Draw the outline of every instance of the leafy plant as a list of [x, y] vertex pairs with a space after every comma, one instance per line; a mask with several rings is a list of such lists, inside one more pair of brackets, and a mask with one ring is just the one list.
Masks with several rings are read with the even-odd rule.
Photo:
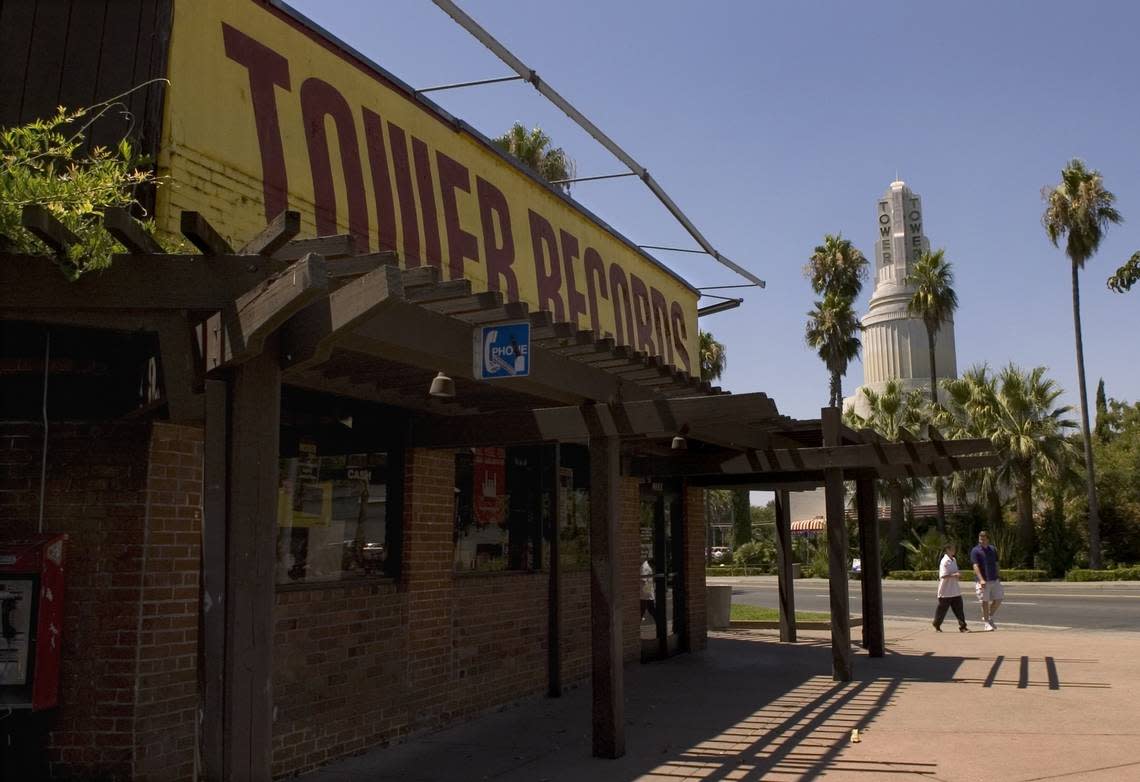
[[771, 569], [775, 567], [775, 545], [769, 541], [756, 541], [743, 544], [737, 547], [733, 554], [733, 565], [744, 567], [749, 566], [760, 567], [766, 569]]
[[901, 542], [902, 547], [910, 553], [909, 564], [914, 570], [938, 570], [946, 540], [945, 536], [936, 529], [932, 528], [927, 530], [921, 537], [917, 532], [912, 530], [913, 541], [906, 540]]
[[[141, 185], [157, 184], [158, 180], [145, 157], [140, 156], [125, 138], [112, 150], [100, 146], [84, 152], [85, 133], [95, 120], [117, 103], [109, 101], [88, 109], [59, 108], [54, 116], [0, 131], [0, 234], [8, 239], [6, 251], [17, 253], [43, 253], [49, 249], [20, 224], [23, 207], [35, 204], [45, 208], [77, 237], [78, 242], [69, 247], [65, 258], [60, 259], [64, 273], [73, 278], [87, 271], [107, 267], [117, 242], [102, 228], [101, 217], [107, 207], [138, 207], [136, 192]], [[144, 230], [153, 233], [153, 225], [143, 222]]]

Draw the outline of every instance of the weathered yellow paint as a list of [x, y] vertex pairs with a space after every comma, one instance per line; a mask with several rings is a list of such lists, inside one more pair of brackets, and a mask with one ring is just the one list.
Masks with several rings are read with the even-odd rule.
[[[488, 289], [488, 251], [502, 243], [504, 225], [492, 218], [490, 236], [484, 233], [486, 210], [481, 211], [476, 179], [488, 182], [504, 194], [515, 248], [512, 269], [518, 281], [518, 298], [539, 309], [560, 309], [582, 329], [594, 326], [641, 350], [649, 333], [655, 353], [693, 374], [698, 373], [696, 291], [549, 188], [520, 171], [480, 139], [452, 125], [336, 45], [255, 0], [176, 0], [168, 71], [170, 79], [159, 164], [169, 183], [159, 191], [157, 217], [160, 228], [177, 233], [180, 210], [197, 209], [236, 246], [255, 235], [266, 223], [262, 157], [265, 133], [260, 140], [254, 110], [250, 67], [227, 54], [223, 28], [254, 41], [287, 61], [288, 85], [272, 88], [287, 179], [287, 206], [302, 213], [303, 235], [317, 235], [317, 200], [309, 145], [320, 128], [313, 121], [306, 129], [301, 95], [314, 86], [343, 97], [350, 113], [360, 155], [342, 161], [337, 125], [332, 117], [322, 116], [335, 194], [335, 232], [349, 232], [349, 197], [344, 165], [363, 182], [369, 250], [380, 247], [379, 214], [390, 208], [397, 228], [389, 241], [413, 266], [418, 259], [409, 250], [395, 177], [397, 168], [391, 122], [406, 133], [411, 182], [422, 172], [412, 153], [412, 138], [422, 141], [429, 152], [431, 192], [441, 257], [429, 259], [421, 191], [415, 189], [418, 258], [441, 265], [443, 278], [458, 276], [449, 266], [450, 252], [440, 154], [465, 167], [469, 192], [453, 188], [459, 229], [476, 239], [476, 257], [461, 260], [461, 273], [478, 289]], [[588, 279], [584, 256], [591, 247], [604, 264], [605, 290], [609, 295], [611, 266], [617, 265], [626, 279], [641, 278], [648, 292], [659, 291], [667, 314], [654, 323], [653, 301], [633, 302], [634, 329], [616, 322], [612, 300], [603, 297], [597, 275]], [[549, 278], [553, 273], [546, 252], [537, 268], [532, 238], [532, 211], [551, 224], [561, 257], [567, 236], [577, 239], [579, 254], [558, 270], [557, 306], [551, 297], [549, 282], [541, 307], [539, 269]], [[385, 191], [373, 177], [364, 117], [366, 109], [383, 119], [382, 151], [391, 183]], [[491, 286], [507, 290], [504, 277], [497, 275]], [[592, 281], [597, 307], [591, 307], [589, 289]], [[643, 324], [639, 341], [637, 320]]]

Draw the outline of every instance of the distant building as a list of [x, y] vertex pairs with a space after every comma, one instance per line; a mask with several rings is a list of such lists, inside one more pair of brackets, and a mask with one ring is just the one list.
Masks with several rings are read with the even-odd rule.
[[[922, 320], [908, 314], [908, 305], [915, 289], [907, 283], [909, 272], [922, 253], [929, 250], [930, 244], [923, 232], [923, 216], [921, 200], [904, 182], [895, 180], [876, 205], [875, 263], [874, 286], [867, 313], [862, 319], [864, 330], [862, 334], [864, 380], [862, 385], [880, 393], [890, 379], [900, 380], [905, 388], [927, 391], [931, 382], [926, 328]], [[936, 337], [936, 368], [939, 379], [957, 377], [953, 321], [949, 320], [943, 324]], [[854, 406], [856, 412], [867, 412], [860, 388], [844, 401], [844, 409]]]

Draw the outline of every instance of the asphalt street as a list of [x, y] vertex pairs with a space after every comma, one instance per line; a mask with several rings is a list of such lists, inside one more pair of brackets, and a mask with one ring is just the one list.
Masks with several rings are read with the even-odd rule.
[[[1034, 626], [1040, 628], [1140, 631], [1140, 583], [1005, 582], [1005, 600], [994, 619], [998, 626]], [[884, 615], [890, 618], [924, 619], [932, 617], [936, 602], [934, 582], [883, 581]], [[779, 606], [776, 577], [710, 578], [709, 583], [732, 584], [733, 602], [768, 607]], [[827, 611], [829, 603], [828, 583], [820, 579], [799, 579], [794, 582], [795, 608], [801, 611]], [[973, 593], [973, 581], [964, 581], [962, 586], [967, 622], [980, 627], [980, 610]], [[861, 584], [853, 580], [849, 584], [852, 614], [861, 614]], [[951, 613], [944, 627], [953, 628], [954, 621]]]

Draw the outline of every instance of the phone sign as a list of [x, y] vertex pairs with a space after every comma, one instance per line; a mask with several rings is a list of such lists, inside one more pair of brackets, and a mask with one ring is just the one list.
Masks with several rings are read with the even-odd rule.
[[475, 378], [481, 380], [514, 377], [525, 377], [529, 375], [532, 356], [530, 348], [530, 324], [526, 322], [483, 326], [476, 330], [475, 339]]

